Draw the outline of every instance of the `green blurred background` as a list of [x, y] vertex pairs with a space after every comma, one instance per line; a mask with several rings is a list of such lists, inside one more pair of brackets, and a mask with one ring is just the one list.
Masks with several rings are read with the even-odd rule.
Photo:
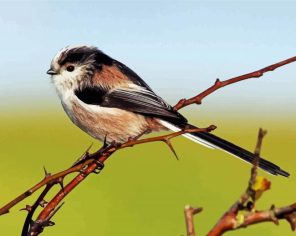
[[[137, 2], [27, 2], [0, 2], [0, 24], [3, 35], [0, 39], [0, 113], [0, 205], [4, 204], [43, 178], [43, 166], [53, 173], [67, 168], [93, 142], [93, 151], [101, 145], [72, 124], [64, 112], [45, 72], [53, 55], [61, 48], [69, 44], [93, 44], [130, 66], [146, 80], [157, 93], [173, 104], [180, 98], [192, 96], [211, 85], [217, 77], [224, 79], [252, 71], [295, 55], [295, 3], [291, 2]], [[172, 141], [181, 160], [177, 161], [164, 143], [150, 143], [119, 151], [111, 157], [101, 175], [92, 175], [66, 198], [66, 203], [53, 219], [57, 226], [46, 229], [43, 235], [178, 235], [185, 235], [184, 206], [188, 204], [204, 208], [203, 212], [194, 218], [198, 235], [205, 235], [223, 213], [240, 195], [245, 190], [250, 172], [250, 166], [221, 151], [211, 150], [180, 137]], [[263, 145], [262, 155], [291, 173], [291, 178], [276, 177], [260, 172], [272, 182], [272, 187], [258, 203], [258, 209], [267, 209], [272, 204], [283, 206], [296, 201], [296, 160], [294, 153], [296, 134], [295, 124], [296, 112], [295, 77], [296, 65], [291, 64], [256, 80], [245, 81], [220, 90], [204, 100], [203, 106], [192, 106], [181, 112], [193, 123], [201, 127], [216, 124], [218, 128], [215, 133], [250, 150], [254, 150], [259, 126], [267, 129], [268, 133]], [[17, 210], [33, 202], [37, 195], [33, 195], [0, 218], [1, 233], [7, 235], [20, 235], [25, 213]], [[292, 235], [288, 224], [282, 221], [279, 226], [266, 223], [229, 233], [229, 235]]]
[[[186, 204], [203, 207], [204, 211], [195, 218], [198, 235], [204, 235], [222, 214], [240, 195], [246, 187], [249, 176], [250, 166], [220, 151], [212, 150], [178, 137], [173, 142], [180, 159], [178, 162], [163, 143], [151, 143], [122, 150], [112, 156], [101, 174], [91, 176], [67, 197], [66, 203], [54, 218], [56, 226], [45, 230], [44, 235], [184, 235], [185, 229], [183, 210]], [[5, 203], [38, 181], [43, 177], [43, 165], [52, 173], [59, 171], [67, 167], [94, 141], [94, 149], [101, 145], [83, 133], [71, 123], [55, 100], [56, 106], [46, 110], [42, 107], [16, 112], [9, 111], [1, 121], [1, 204]], [[226, 107], [225, 112], [233, 112], [232, 116], [221, 115], [213, 109], [208, 111], [206, 102], [201, 113], [196, 114], [197, 107], [192, 107], [192, 123], [202, 125], [217, 124], [219, 128], [214, 132], [253, 151], [256, 140], [258, 127], [261, 126], [268, 129], [269, 133], [264, 142], [262, 155], [291, 173], [291, 178], [273, 177], [260, 171], [260, 175], [266, 176], [272, 183], [272, 189], [266, 193], [258, 203], [258, 209], [267, 209], [272, 204], [280, 206], [295, 202], [296, 161], [294, 155], [296, 132], [293, 122], [294, 114], [288, 118], [284, 114], [274, 119], [268, 119], [257, 112], [245, 118]], [[34, 195], [11, 210], [9, 214], [0, 217], [1, 230], [8, 235], [19, 235], [26, 214], [17, 210], [28, 204], [32, 203], [37, 195]], [[278, 227], [268, 223], [253, 226], [230, 234], [239, 235], [292, 235], [287, 222], [282, 222]], [[215, 103], [219, 106], [219, 99]]]

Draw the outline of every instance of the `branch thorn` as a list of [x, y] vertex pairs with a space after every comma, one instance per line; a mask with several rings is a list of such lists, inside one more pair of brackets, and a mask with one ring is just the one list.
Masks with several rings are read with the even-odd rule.
[[34, 224], [35, 224], [42, 227], [42, 230], [45, 226], [46, 227], [54, 226], [56, 224], [54, 222], [49, 220], [46, 220], [41, 222], [35, 221]]
[[45, 166], [43, 166], [45, 177], [46, 178], [50, 176], [51, 176], [51, 172], [50, 174], [46, 169]]
[[90, 144], [90, 145], [86, 150], [84, 154], [85, 156], [85, 154], [89, 154], [89, 151], [93, 145], [93, 143]]
[[31, 212], [32, 210], [32, 206], [30, 205], [26, 205], [24, 208], [20, 209], [20, 211], [24, 211]]
[[163, 140], [167, 145], [173, 153], [176, 159], [179, 160], [179, 159], [176, 152], [173, 147], [172, 143], [171, 143], [170, 139], [166, 138], [168, 139], [165, 139]]
[[104, 138], [103, 147], [104, 148], [108, 147], [107, 140], [107, 133]]
[[39, 203], [39, 205], [43, 208], [46, 206], [48, 202], [47, 201], [43, 199], [43, 201], [42, 199]]
[[72, 167], [76, 166], [77, 165], [82, 163], [89, 155], [89, 151], [93, 145], [93, 143], [90, 144], [90, 145], [80, 157], [73, 163]]

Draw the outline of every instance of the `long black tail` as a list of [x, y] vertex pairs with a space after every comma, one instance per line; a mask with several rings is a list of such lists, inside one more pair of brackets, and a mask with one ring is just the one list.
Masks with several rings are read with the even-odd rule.
[[[205, 133], [202, 132], [198, 133], [191, 133], [192, 135], [204, 140], [208, 143], [212, 144], [217, 147], [238, 157], [247, 162], [252, 164], [255, 156], [254, 154], [236, 145], [216, 136], [210, 133]], [[283, 170], [278, 166], [262, 158], [260, 158], [259, 165], [260, 168], [266, 171], [271, 174], [276, 175], [281, 175], [287, 177], [291, 174]], [[195, 128], [193, 125], [191, 128]]]
[[[189, 139], [193, 139], [197, 142], [198, 142], [202, 143], [207, 146], [211, 146], [222, 150], [234, 155], [239, 158], [247, 162], [252, 164], [255, 156], [254, 154], [230, 142], [216, 136], [210, 133], [200, 132], [196, 133], [192, 133], [184, 135]], [[259, 166], [260, 168], [269, 173], [273, 175], [281, 175], [287, 177], [291, 174], [283, 170], [278, 166], [260, 157]], [[188, 128], [188, 125], [190, 129], [198, 128], [194, 126], [186, 124]], [[172, 127], [167, 127], [173, 130]], [[180, 126], [179, 126], [179, 128], [185, 128]]]

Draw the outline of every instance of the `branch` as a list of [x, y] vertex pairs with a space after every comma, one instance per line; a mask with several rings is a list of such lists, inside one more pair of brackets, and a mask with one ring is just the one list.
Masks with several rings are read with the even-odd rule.
[[[255, 204], [256, 202], [266, 190], [270, 189], [271, 183], [266, 179], [257, 175], [257, 170], [259, 162], [263, 139], [267, 133], [267, 132], [260, 128], [258, 134], [256, 147], [254, 152], [255, 156], [249, 179], [247, 188], [237, 201], [228, 209], [207, 235], [208, 236], [219, 236], [224, 234], [225, 232], [247, 227], [254, 224], [265, 222], [272, 222], [278, 226], [280, 220], [286, 220], [290, 225], [293, 232], [296, 228], [296, 202], [288, 206], [276, 208], [273, 204], [268, 210], [255, 210]], [[187, 236], [195, 236], [195, 233], [193, 219], [194, 215], [198, 213], [203, 209], [199, 208], [194, 208], [190, 206], [185, 206], [185, 216], [187, 232]]]
[[250, 177], [246, 191], [241, 195], [240, 199], [233, 204], [228, 211], [224, 214], [213, 228], [206, 236], [218, 236], [228, 231], [235, 230], [239, 228], [246, 227], [250, 225], [269, 221], [278, 224], [278, 220], [285, 219], [290, 223], [292, 230], [295, 230], [296, 224], [296, 203], [286, 207], [276, 208], [273, 205], [269, 210], [259, 211], [255, 210], [255, 205], [256, 201], [260, 198], [263, 193], [270, 188], [270, 183], [267, 179], [257, 176], [257, 170], [262, 143], [263, 139], [267, 132], [260, 129], [258, 136], [257, 144], [254, 152], [257, 158], [254, 159], [254, 163], [251, 172]]
[[55, 211], [56, 208], [60, 203], [66, 196], [68, 194], [84, 180], [89, 174], [94, 172], [97, 169], [103, 166], [103, 163], [116, 151], [123, 148], [130, 147], [140, 144], [151, 142], [164, 141], [172, 150], [172, 147], [169, 140], [185, 133], [198, 132], [210, 132], [216, 128], [215, 126], [211, 125], [210, 127], [204, 128], [190, 129], [184, 130], [166, 135], [155, 137], [139, 140], [132, 140], [125, 143], [119, 146], [115, 145], [105, 149], [101, 150], [94, 155], [94, 156], [90, 158], [95, 160], [84, 170], [81, 170], [81, 173], [76, 176], [72, 181], [59, 191], [56, 195], [47, 205], [42, 211], [39, 215], [37, 219], [29, 231], [30, 235], [39, 235], [43, 231], [44, 227], [48, 225], [50, 219], [51, 213]]
[[10, 202], [1, 208], [0, 209], [0, 215], [2, 215], [10, 212], [8, 211], [18, 203], [22, 201], [44, 186], [53, 181], [57, 179], [62, 178], [74, 172], [76, 172], [83, 168], [91, 162], [92, 161], [88, 160], [87, 161], [83, 163], [73, 167], [67, 169], [63, 171], [57, 173], [53, 175], [46, 175], [45, 178], [35, 185], [21, 194]]
[[58, 192], [54, 197], [46, 206], [41, 212], [37, 218], [37, 219], [32, 225], [29, 230], [28, 236], [29, 235], [35, 236], [43, 232], [44, 227], [52, 225], [50, 220], [57, 211], [57, 208], [62, 200], [77, 186], [91, 173], [95, 171], [96, 169], [101, 168], [102, 168], [104, 161], [112, 154], [106, 153], [99, 157], [97, 161], [95, 161], [89, 165], [86, 169], [81, 171], [81, 173], [77, 175], [74, 179]]
[[294, 204], [288, 206], [277, 208], [276, 209], [273, 205], [269, 210], [261, 211], [257, 211], [253, 213], [247, 214], [244, 219], [244, 222], [240, 224], [237, 228], [248, 227], [246, 226], [263, 222], [272, 222], [276, 224], [277, 225], [279, 224], [279, 220], [283, 219], [287, 220], [290, 224], [292, 230], [295, 231], [296, 223], [296, 203], [292, 203]]
[[197, 95], [191, 98], [187, 99], [181, 99], [174, 107], [175, 110], [178, 110], [192, 104], [201, 104], [203, 99], [207, 96], [219, 89], [225, 86], [242, 81], [243, 80], [254, 78], [258, 78], [262, 76], [263, 74], [267, 72], [272, 71], [287, 64], [289, 64], [296, 61], [296, 56], [279, 62], [261, 69], [256, 71], [239, 76], [223, 81], [220, 81], [218, 78], [215, 82], [214, 85]]
[[[87, 150], [74, 166], [53, 175], [50, 174], [45, 171], [45, 178], [31, 188], [8, 203], [0, 209], [0, 215], [3, 214], [8, 213], [11, 208], [35, 192], [42, 187], [46, 185], [46, 187], [36, 201], [33, 206], [28, 206], [24, 209], [28, 211], [28, 214], [25, 222], [23, 228], [22, 236], [32, 235], [38, 235], [43, 231], [44, 227], [54, 225], [50, 220], [59, 208], [61, 201], [91, 173], [99, 173], [103, 167], [105, 162], [112, 154], [118, 150], [136, 145], [152, 142], [156, 142], [161, 141], [166, 143], [175, 154], [175, 152], [170, 142], [171, 139], [186, 133], [199, 132], [210, 132], [216, 128], [216, 126], [212, 125], [206, 128], [186, 129], [181, 131], [160, 136], [137, 140], [131, 140], [123, 144], [112, 144], [106, 147], [105, 146], [96, 152], [89, 155], [88, 150]], [[44, 208], [38, 217], [36, 221], [32, 221], [32, 217], [39, 204], [44, 201], [44, 197], [55, 184], [60, 184], [62, 188], [49, 203], [43, 205]], [[63, 181], [66, 176], [74, 172], [80, 172], [77, 176], [64, 187], [63, 185]]]
[[49, 183], [39, 196], [35, 203], [34, 202], [33, 206], [25, 206], [27, 207], [21, 210], [27, 210], [28, 212], [26, 219], [24, 223], [22, 233], [21, 235], [23, 236], [27, 236], [32, 223], [32, 218], [34, 214], [34, 213], [38, 207], [38, 206], [42, 206], [46, 203], [44, 200], [44, 198], [48, 192], [49, 192], [53, 185]]
[[202, 211], [202, 208], [195, 208], [189, 205], [187, 205], [184, 210], [186, 226], [187, 232], [187, 236], [195, 236], [195, 231], [193, 217], [194, 219], [194, 216]]
[[[57, 180], [62, 179], [68, 175], [75, 172], [79, 172], [84, 169], [92, 163], [94, 159], [100, 158], [99, 157], [102, 153], [102, 149], [92, 154], [88, 154], [88, 150], [78, 159], [86, 159], [85, 161], [75, 165], [65, 170], [52, 175], [46, 175], [45, 178], [23, 193], [18, 196], [7, 204], [0, 208], [0, 215], [4, 214], [9, 213], [9, 210], [17, 204], [25, 199], [30, 196], [38, 190], [51, 182], [55, 182]], [[117, 146], [111, 146], [104, 150], [106, 152], [114, 152], [120, 149], [130, 147], [141, 144], [152, 142], [157, 142], [161, 141], [167, 143], [172, 139], [185, 133], [202, 132], [210, 132], [216, 128], [216, 126], [212, 125], [206, 128], [187, 129], [177, 132], [172, 133], [167, 135], [160, 136], [137, 140], [131, 140], [121, 145]]]

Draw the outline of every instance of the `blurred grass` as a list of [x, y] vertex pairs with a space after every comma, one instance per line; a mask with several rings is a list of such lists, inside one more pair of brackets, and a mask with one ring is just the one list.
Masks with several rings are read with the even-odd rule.
[[[152, 143], [121, 150], [109, 159], [104, 170], [100, 175], [92, 175], [66, 198], [66, 203], [54, 218], [56, 226], [46, 229], [43, 235], [114, 235], [185, 235], [185, 226], [183, 214], [184, 205], [189, 204], [204, 208], [203, 212], [195, 218], [198, 235], [205, 235], [221, 215], [245, 189], [249, 176], [250, 166], [222, 152], [205, 148], [180, 137], [173, 141], [180, 160], [176, 161], [173, 155], [163, 143]], [[74, 126], [59, 108], [51, 108], [47, 110], [40, 108], [20, 108], [13, 111], [2, 112], [0, 119], [0, 143], [1, 147], [0, 184], [0, 205], [4, 204], [43, 178], [43, 165], [52, 173], [67, 168], [93, 141], [95, 149], [101, 145]], [[272, 189], [265, 194], [258, 204], [258, 208], [266, 209], [272, 204], [280, 206], [295, 202], [296, 198], [295, 178], [296, 160], [293, 155], [296, 137], [296, 127], [293, 127], [295, 115], [278, 114], [277, 116], [246, 113], [216, 114], [212, 112], [206, 114], [191, 115], [193, 123], [202, 126], [217, 124], [218, 128], [215, 133], [253, 151], [256, 140], [258, 128], [262, 124], [269, 132], [264, 142], [262, 155], [275, 162], [292, 174], [291, 178], [274, 177], [260, 171], [261, 175], [268, 177], [272, 182]], [[33, 202], [38, 195], [34, 195], [14, 208], [10, 213], [0, 217], [0, 227], [3, 235], [19, 235], [26, 214], [17, 210]], [[292, 235], [289, 225], [282, 221], [279, 227], [266, 223], [229, 233], [229, 235]]]

